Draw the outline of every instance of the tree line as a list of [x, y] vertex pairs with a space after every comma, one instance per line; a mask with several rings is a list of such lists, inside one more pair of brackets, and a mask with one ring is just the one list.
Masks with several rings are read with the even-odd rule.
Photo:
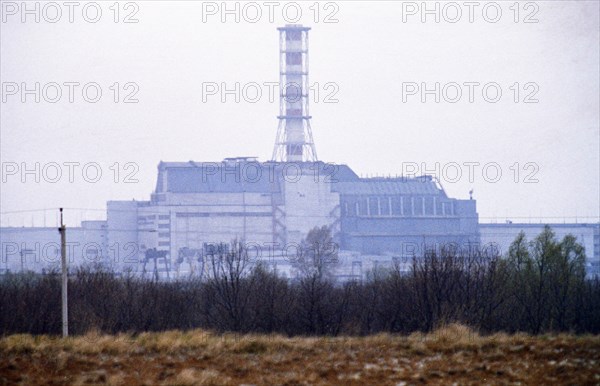
[[[600, 333], [600, 280], [585, 278], [585, 250], [572, 235], [559, 240], [548, 226], [535, 239], [528, 241], [522, 233], [516, 238], [505, 256], [488, 256], [479, 252], [466, 253], [450, 249], [432, 250], [413, 260], [409, 272], [403, 271], [400, 266], [372, 271], [362, 280], [336, 283], [330, 272], [336, 263], [335, 256], [326, 247], [332, 240], [328, 228], [313, 229], [302, 243], [305, 253], [295, 263], [300, 273], [296, 280], [286, 280], [264, 266], [251, 264], [242, 243], [234, 242], [227, 250], [213, 255], [207, 263], [209, 273], [207, 277], [168, 282], [141, 279], [126, 275], [121, 277], [105, 270], [80, 269], [69, 280], [69, 316], [71, 332], [77, 334], [98, 330], [108, 333], [154, 331], [197, 328], [244, 333], [278, 333], [290, 335], [363, 335], [381, 332], [404, 333], [432, 330], [444, 324], [456, 322], [465, 324], [483, 333], [521, 331], [536, 334], [549, 332]], [[0, 278], [0, 333], [61, 334], [60, 274], [39, 275], [30, 274], [7, 274]]]

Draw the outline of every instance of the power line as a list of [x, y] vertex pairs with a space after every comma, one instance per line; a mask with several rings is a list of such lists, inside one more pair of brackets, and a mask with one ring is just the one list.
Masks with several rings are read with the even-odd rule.
[[[136, 212], [140, 214], [140, 215], [167, 214], [171, 211], [175, 211], [179, 208], [202, 207], [213, 207], [216, 205], [206, 204], [194, 205], [187, 205], [169, 206], [170, 210], [160, 209], [158, 208], [150, 210], [145, 207], [141, 207], [134, 209], [111, 209], [109, 210], [105, 208], [88, 208], [66, 207], [63, 209], [82, 212], [86, 211], [131, 213]], [[600, 221], [600, 216], [562, 215], [560, 216], [479, 216], [479, 220], [501, 220], [524, 219], [530, 220], [549, 219], [596, 219]], [[11, 214], [37, 212], [44, 212], [58, 210], [58, 206], [53, 208], [35, 209], [8, 211], [0, 212], [0, 214]], [[390, 216], [393, 217], [427, 217], [444, 218], [444, 216]], [[258, 204], [249, 206], [261, 207], [270, 205], [263, 205]], [[224, 206], [239, 206], [239, 204], [225, 204]], [[379, 216], [378, 217], [384, 218], [387, 216]], [[453, 216], [445, 216], [450, 218]]]
[[50, 211], [57, 210], [60, 208], [56, 207], [54, 208], [34, 209], [25, 210], [21, 210], [9, 211], [0, 212], [0, 214], [7, 214], [20, 213], [39, 212], [45, 212]]

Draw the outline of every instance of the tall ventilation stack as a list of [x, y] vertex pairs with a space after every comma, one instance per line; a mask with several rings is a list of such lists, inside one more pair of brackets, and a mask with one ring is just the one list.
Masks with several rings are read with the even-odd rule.
[[295, 24], [289, 24], [278, 29], [280, 36], [280, 105], [279, 122], [272, 160], [280, 162], [313, 162], [318, 161], [310, 124], [309, 105], [308, 58], [308, 33], [310, 28]]

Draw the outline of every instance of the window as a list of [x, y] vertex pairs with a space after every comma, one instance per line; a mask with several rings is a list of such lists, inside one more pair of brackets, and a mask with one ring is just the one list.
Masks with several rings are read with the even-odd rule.
[[392, 214], [395, 216], [399, 216], [403, 215], [402, 205], [403, 203], [403, 198], [398, 196], [391, 198], [392, 204]]
[[414, 197], [412, 198], [414, 210], [414, 215], [421, 216], [423, 215], [424, 203], [424, 197]]
[[449, 215], [449, 206], [447, 202], [444, 202], [439, 199], [435, 197], [434, 198], [434, 213], [438, 216], [445, 216]]
[[378, 216], [380, 215], [379, 208], [379, 198], [375, 197], [370, 197], [368, 198], [369, 210], [369, 215], [372, 216]]
[[434, 210], [434, 206], [435, 198], [431, 197], [423, 197], [424, 203], [424, 215], [428, 215], [430, 216], [434, 215], [435, 211]]
[[360, 199], [358, 203], [359, 207], [359, 212], [361, 212], [357, 215], [362, 216], [367, 216], [368, 214], [367, 203], [367, 199], [363, 198], [364, 199]]
[[451, 201], [447, 201], [449, 202], [445, 202], [445, 216], [452, 216], [456, 215], [455, 211], [455, 207], [453, 202]]
[[390, 204], [391, 198], [389, 197], [382, 197], [379, 202], [380, 206], [380, 215], [383, 216], [390, 216]]

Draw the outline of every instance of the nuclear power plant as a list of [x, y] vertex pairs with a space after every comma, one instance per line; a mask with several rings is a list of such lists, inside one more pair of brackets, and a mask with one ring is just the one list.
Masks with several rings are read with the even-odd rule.
[[[280, 105], [273, 153], [269, 161], [261, 162], [255, 157], [233, 157], [218, 161], [159, 162], [156, 185], [148, 201], [108, 201], [105, 221], [82, 222], [81, 227], [68, 229], [69, 256], [71, 263], [101, 262], [118, 268], [138, 272], [153, 270], [162, 277], [176, 277], [201, 271], [200, 257], [216, 246], [236, 240], [242, 241], [257, 251], [256, 258], [287, 276], [295, 275], [289, 256], [313, 227], [328, 226], [339, 249], [339, 268], [336, 274], [341, 278], [360, 278], [369, 270], [380, 266], [410, 262], [410, 258], [421, 255], [425, 250], [451, 244], [463, 248], [477, 247], [494, 241], [493, 236], [500, 230], [479, 223], [476, 200], [450, 198], [432, 176], [361, 178], [347, 165], [319, 161], [312, 133], [308, 94], [309, 66], [309, 26], [287, 25], [278, 29], [280, 65]], [[48, 245], [58, 244], [59, 236], [55, 228], [2, 228], [2, 267], [5, 271], [21, 267], [38, 271], [60, 261]], [[591, 264], [598, 266], [600, 238], [597, 224], [572, 224], [569, 232], [580, 238], [579, 232], [586, 235], [584, 242]], [[506, 224], [504, 243], [520, 231], [519, 224]]]

